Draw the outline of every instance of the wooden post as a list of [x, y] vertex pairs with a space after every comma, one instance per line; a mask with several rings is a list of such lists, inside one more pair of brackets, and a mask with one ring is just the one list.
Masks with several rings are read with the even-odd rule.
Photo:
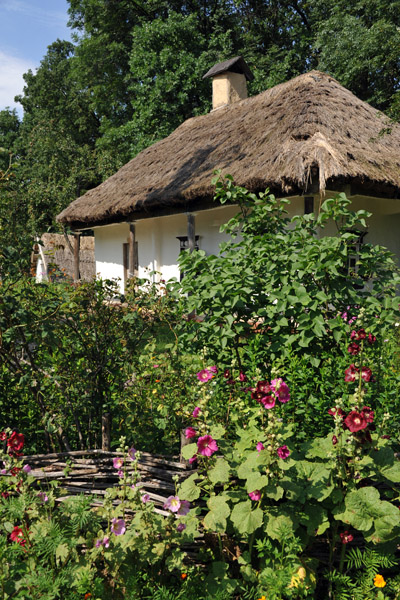
[[307, 196], [305, 197], [304, 198], [304, 214], [309, 214], [314, 212], [314, 197], [312, 196]]
[[130, 222], [129, 227], [129, 247], [128, 274], [128, 278], [137, 277], [137, 245], [135, 231], [135, 224]]
[[111, 413], [104, 413], [102, 416], [102, 450], [106, 451], [110, 451], [111, 441]]
[[187, 230], [188, 244], [188, 248], [190, 252], [193, 252], [195, 248], [195, 218], [193, 214], [189, 213], [187, 213]]
[[79, 263], [80, 259], [80, 233], [75, 233], [74, 236], [74, 282], [78, 282], [80, 278], [80, 267]]

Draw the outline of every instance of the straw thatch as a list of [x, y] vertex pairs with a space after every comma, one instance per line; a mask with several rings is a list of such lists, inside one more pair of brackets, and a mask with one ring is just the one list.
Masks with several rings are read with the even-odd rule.
[[211, 181], [215, 168], [232, 175], [236, 183], [254, 191], [269, 188], [278, 195], [293, 195], [305, 193], [312, 182], [320, 191], [341, 189], [344, 184], [352, 184], [367, 195], [382, 197], [398, 197], [400, 193], [400, 125], [388, 124], [387, 117], [356, 97], [328, 75], [314, 70], [255, 96], [213, 111], [206, 115], [187, 120], [168, 137], [143, 151], [102, 184], [75, 201], [57, 217], [60, 222], [79, 228], [162, 214], [168, 211], [198, 210], [205, 207], [214, 196]]

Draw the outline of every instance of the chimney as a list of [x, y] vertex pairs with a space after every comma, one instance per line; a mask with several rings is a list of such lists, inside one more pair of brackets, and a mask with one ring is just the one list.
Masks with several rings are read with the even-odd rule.
[[243, 99], [247, 98], [247, 81], [252, 81], [254, 77], [247, 64], [241, 56], [239, 56], [217, 64], [208, 71], [203, 77], [203, 79], [212, 77], [213, 93], [213, 102], [212, 110], [237, 102]]

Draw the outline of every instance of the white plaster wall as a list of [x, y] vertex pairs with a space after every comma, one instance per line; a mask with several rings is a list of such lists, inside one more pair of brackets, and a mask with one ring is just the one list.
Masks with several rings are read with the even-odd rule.
[[95, 228], [94, 232], [95, 236], [95, 249], [96, 271], [97, 276], [103, 279], [113, 279], [118, 280], [120, 290], [122, 294], [124, 290], [123, 250], [123, 244], [129, 242], [129, 225], [126, 223], [118, 224]]

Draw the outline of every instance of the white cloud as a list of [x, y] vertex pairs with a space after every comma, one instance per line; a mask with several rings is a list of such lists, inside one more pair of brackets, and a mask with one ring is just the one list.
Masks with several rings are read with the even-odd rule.
[[8, 106], [11, 108], [16, 108], [20, 116], [22, 113], [22, 107], [14, 102], [14, 96], [23, 92], [24, 81], [22, 75], [30, 69], [34, 70], [36, 66], [33, 62], [22, 59], [12, 56], [0, 51], [0, 110], [1, 110]]

